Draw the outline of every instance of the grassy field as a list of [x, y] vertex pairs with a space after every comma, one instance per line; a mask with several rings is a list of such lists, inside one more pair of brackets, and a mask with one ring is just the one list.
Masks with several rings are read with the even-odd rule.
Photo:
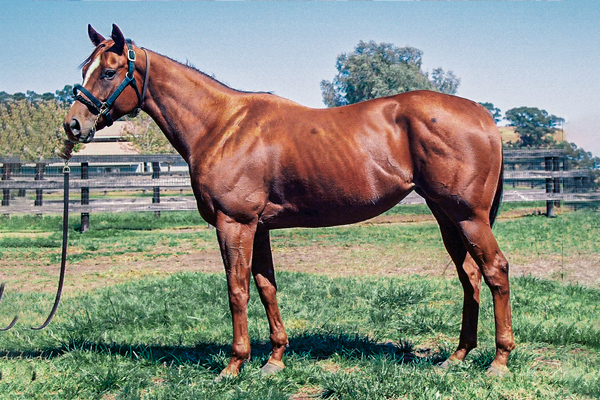
[[284, 358], [287, 368], [280, 374], [263, 379], [257, 371], [269, 356], [268, 329], [265, 314], [254, 288], [248, 310], [254, 355], [237, 378], [218, 382], [213, 380], [227, 362], [232, 333], [225, 283], [214, 233], [195, 213], [132, 214], [92, 215], [92, 229], [84, 234], [77, 233], [77, 217], [73, 217], [65, 298], [52, 325], [41, 333], [27, 328], [40, 323], [51, 306], [58, 267], [61, 217], [0, 217], [0, 268], [8, 289], [0, 306], [0, 324], [5, 326], [16, 312], [22, 320], [14, 330], [0, 333], [0, 398], [13, 399], [317, 399], [600, 399], [600, 243], [600, 218], [593, 212], [566, 212], [551, 220], [538, 214], [544, 205], [505, 204], [494, 232], [513, 266], [512, 295], [514, 326], [518, 346], [508, 361], [512, 374], [504, 379], [488, 378], [484, 372], [494, 356], [493, 319], [489, 290], [483, 290], [479, 346], [464, 364], [444, 372], [435, 366], [453, 351], [459, 333], [462, 294], [433, 219], [424, 206], [401, 206], [368, 223], [335, 228], [273, 232], [272, 240], [280, 290], [278, 297], [291, 344]]

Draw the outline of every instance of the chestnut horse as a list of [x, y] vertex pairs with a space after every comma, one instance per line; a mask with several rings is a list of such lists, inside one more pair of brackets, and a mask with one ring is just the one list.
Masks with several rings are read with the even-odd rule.
[[249, 93], [231, 89], [195, 69], [133, 44], [114, 24], [111, 38], [106, 39], [88, 25], [88, 34], [96, 48], [83, 65], [83, 85], [75, 85], [76, 99], [65, 120], [64, 127], [70, 142], [90, 142], [96, 131], [138, 108], [150, 115], [188, 164], [192, 186], [201, 216], [215, 227], [226, 274], [233, 327], [231, 360], [220, 376], [236, 375], [251, 353], [247, 319], [250, 280], [253, 276], [269, 322], [272, 352], [261, 372], [270, 373], [284, 369], [282, 357], [288, 341], [276, 299], [276, 287], [269, 233], [272, 229], [296, 227], [322, 227], [353, 223], [371, 218], [389, 209], [414, 190], [424, 198], [440, 226], [444, 244], [456, 266], [464, 291], [462, 326], [457, 349], [442, 366], [460, 361], [476, 346], [481, 277], [492, 291], [495, 319], [496, 354], [488, 373], [503, 375], [510, 352], [514, 347], [509, 296], [508, 262], [501, 252], [491, 229], [501, 200], [503, 161], [501, 137], [490, 114], [478, 104], [461, 98], [429, 91], [416, 91], [335, 108], [311, 109], [269, 93]]

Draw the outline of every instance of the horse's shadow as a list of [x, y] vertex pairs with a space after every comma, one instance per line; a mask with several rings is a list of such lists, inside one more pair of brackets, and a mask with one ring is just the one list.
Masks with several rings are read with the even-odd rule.
[[[134, 360], [141, 360], [173, 366], [182, 365], [198, 365], [217, 372], [224, 368], [223, 361], [228, 356], [231, 349], [230, 345], [202, 342], [192, 346], [151, 345], [138, 343], [108, 343], [88, 341], [84, 339], [71, 339], [58, 347], [26, 351], [12, 350], [0, 351], [0, 358], [11, 359], [32, 359], [37, 358], [48, 359], [57, 358], [74, 351], [87, 351], [101, 354], [118, 355]], [[316, 360], [325, 360], [337, 354], [345, 358], [358, 359], [382, 356], [399, 363], [422, 363], [435, 364], [444, 360], [448, 355], [442, 350], [416, 350], [409, 342], [385, 343], [377, 342], [365, 336], [342, 333], [318, 332], [308, 332], [289, 336], [290, 345], [285, 354]], [[252, 358], [267, 360], [271, 350], [270, 342], [254, 341], [252, 345]]]

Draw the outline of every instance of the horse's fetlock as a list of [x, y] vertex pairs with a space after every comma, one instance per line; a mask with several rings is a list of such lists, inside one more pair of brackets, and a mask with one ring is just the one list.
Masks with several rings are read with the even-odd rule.
[[243, 343], [245, 344], [238, 344], [233, 346], [232, 349], [232, 359], [234, 359], [242, 362], [250, 359], [251, 353], [251, 349], [249, 344]]
[[287, 334], [285, 332], [280, 332], [274, 333], [270, 335], [270, 340], [273, 348], [286, 347], [289, 345]]
[[496, 345], [499, 351], [509, 353], [516, 348], [516, 343], [512, 337], [510, 338], [502, 339], [497, 341]]

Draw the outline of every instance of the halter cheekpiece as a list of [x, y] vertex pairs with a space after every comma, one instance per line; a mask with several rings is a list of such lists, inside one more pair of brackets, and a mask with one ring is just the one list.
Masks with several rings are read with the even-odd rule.
[[[127, 86], [132, 86], [136, 93], [138, 100], [138, 106], [128, 115], [134, 117], [138, 115], [141, 109], [142, 101], [145, 94], [148, 74], [149, 60], [147, 52], [143, 49], [146, 54], [147, 66], [146, 75], [144, 79], [142, 94], [139, 91], [134, 76], [136, 56], [130, 39], [126, 39], [127, 50], [128, 70], [125, 78], [117, 88], [107, 100], [103, 102], [98, 99], [88, 90], [80, 84], [76, 84], [73, 89], [74, 99], [86, 105], [90, 112], [99, 117], [104, 117], [107, 126], [111, 126], [113, 122], [110, 111], [113, 107], [116, 100]], [[79, 92], [83, 93], [85, 97], [80, 94]]]

